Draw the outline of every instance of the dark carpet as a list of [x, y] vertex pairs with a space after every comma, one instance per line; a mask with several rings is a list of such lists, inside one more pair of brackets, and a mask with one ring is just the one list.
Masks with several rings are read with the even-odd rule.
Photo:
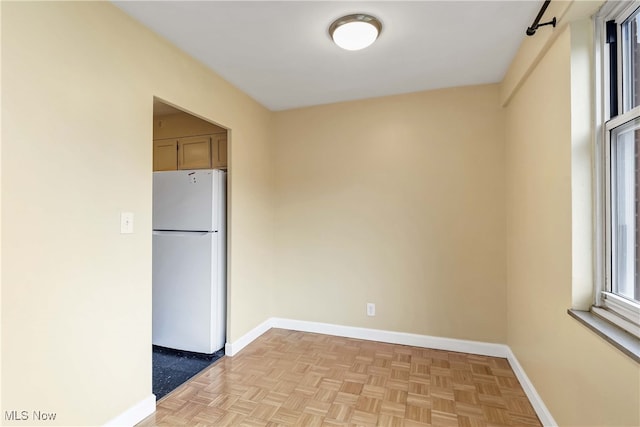
[[224, 355], [224, 348], [210, 355], [177, 350], [162, 347], [153, 345], [153, 392], [158, 400], [185, 382], [210, 365]]

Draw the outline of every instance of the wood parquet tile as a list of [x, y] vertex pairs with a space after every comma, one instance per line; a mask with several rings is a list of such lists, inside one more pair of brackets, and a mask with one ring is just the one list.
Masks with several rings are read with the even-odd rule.
[[200, 374], [158, 402], [156, 413], [140, 423], [139, 427], [166, 426], [240, 426], [257, 427], [300, 426], [373, 426], [396, 427], [453, 426], [465, 427], [542, 426], [506, 359], [428, 349], [277, 329], [271, 329], [232, 358], [224, 357]]

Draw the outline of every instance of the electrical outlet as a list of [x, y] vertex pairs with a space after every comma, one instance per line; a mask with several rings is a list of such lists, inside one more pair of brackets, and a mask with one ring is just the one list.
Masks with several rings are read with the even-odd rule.
[[366, 309], [367, 311], [367, 316], [375, 316], [375, 304], [373, 303], [367, 303]]

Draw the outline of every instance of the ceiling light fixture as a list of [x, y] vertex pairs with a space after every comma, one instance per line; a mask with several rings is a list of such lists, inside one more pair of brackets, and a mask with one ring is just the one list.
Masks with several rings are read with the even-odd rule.
[[382, 23], [376, 18], [370, 15], [364, 14], [353, 14], [339, 18], [332, 23], [329, 28], [329, 34], [334, 42], [343, 49], [353, 51], [363, 49], [372, 44], [378, 37], [382, 29]]

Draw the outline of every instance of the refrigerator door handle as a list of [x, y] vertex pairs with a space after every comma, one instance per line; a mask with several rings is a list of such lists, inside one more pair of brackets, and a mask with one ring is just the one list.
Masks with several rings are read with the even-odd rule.
[[182, 236], [204, 236], [211, 233], [212, 232], [204, 231], [175, 231], [157, 230], [153, 230], [153, 235], [163, 235], [179, 237]]

